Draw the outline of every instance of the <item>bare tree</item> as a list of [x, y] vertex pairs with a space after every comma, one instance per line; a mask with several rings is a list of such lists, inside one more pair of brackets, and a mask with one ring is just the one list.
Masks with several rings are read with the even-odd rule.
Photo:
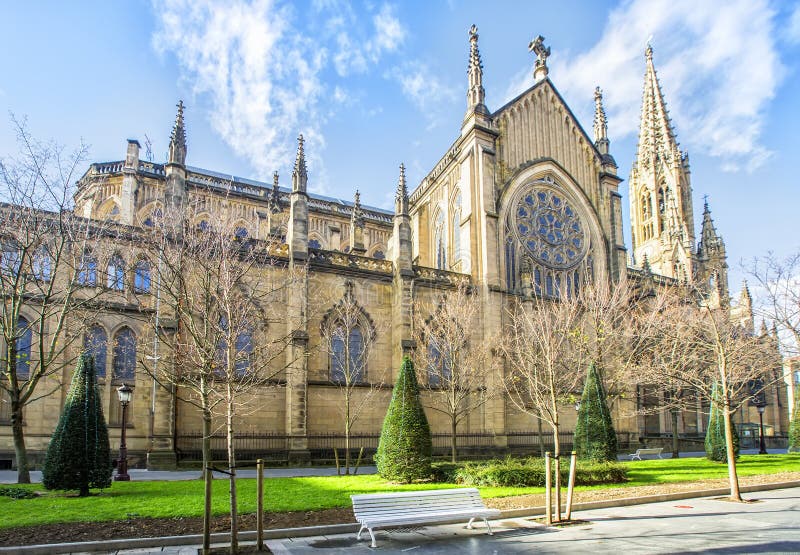
[[731, 500], [741, 501], [734, 448], [732, 415], [752, 398], [754, 382], [762, 389], [772, 384], [774, 377], [767, 374], [775, 365], [776, 352], [764, 341], [733, 321], [727, 311], [700, 304], [700, 297], [693, 292], [664, 288], [658, 292], [644, 318], [649, 320], [649, 353], [642, 359], [656, 362], [642, 365], [636, 372], [641, 384], [667, 384], [670, 389], [681, 387], [693, 391], [716, 404], [724, 418], [728, 470]]
[[157, 293], [162, 310], [152, 325], [153, 332], [170, 356], [171, 364], [152, 365], [142, 360], [145, 369], [163, 385], [175, 391], [178, 398], [198, 408], [203, 418], [203, 447], [204, 469], [211, 465], [210, 441], [215, 414], [223, 418], [226, 437], [228, 473], [230, 478], [231, 553], [238, 551], [238, 528], [235, 439], [237, 418], [255, 409], [253, 392], [276, 383], [275, 379], [286, 367], [285, 352], [290, 339], [285, 326], [275, 325], [283, 321], [280, 311], [285, 307], [293, 279], [289, 269], [280, 265], [273, 255], [276, 243], [246, 239], [230, 221], [216, 221], [213, 226], [199, 219], [198, 207], [190, 206], [188, 210], [164, 214], [164, 222], [158, 222], [151, 236], [151, 247], [159, 252]]
[[473, 331], [481, 328], [481, 307], [479, 295], [467, 285], [461, 285], [457, 290], [443, 293], [434, 303], [419, 303], [414, 307], [415, 321], [413, 336], [418, 347], [415, 353], [417, 371], [420, 375], [419, 384], [430, 393], [424, 398], [429, 408], [446, 416], [450, 423], [451, 459], [454, 463], [457, 459], [457, 426], [472, 413], [499, 392], [489, 388], [489, 377], [497, 370], [491, 341], [476, 340]]
[[99, 225], [75, 216], [71, 210], [76, 173], [85, 160], [87, 149], [84, 144], [69, 154], [56, 143], [42, 143], [31, 137], [24, 122], [12, 117], [20, 147], [18, 158], [0, 160], [0, 247], [0, 295], [3, 301], [0, 317], [0, 334], [6, 347], [2, 352], [2, 372], [0, 391], [8, 398], [19, 483], [30, 483], [30, 478], [23, 422], [24, 408], [32, 403], [61, 389], [61, 371], [73, 362], [76, 354], [73, 345], [81, 336], [82, 321], [96, 308], [95, 298], [101, 291], [95, 286], [97, 267], [88, 267], [83, 255], [103, 232]]
[[344, 424], [345, 444], [345, 474], [350, 475], [351, 459], [351, 435], [353, 427], [365, 407], [369, 406], [375, 394], [383, 385], [384, 377], [380, 371], [366, 373], [367, 365], [373, 351], [378, 331], [375, 324], [354, 295], [354, 283], [349, 280], [345, 284], [345, 293], [322, 318], [320, 332], [322, 349], [328, 356], [330, 363], [329, 380], [339, 388], [343, 401], [340, 407]]
[[762, 257], [756, 258], [745, 269], [747, 273], [756, 283], [756, 313], [773, 322], [780, 330], [788, 333], [792, 340], [783, 343], [783, 348], [795, 353], [800, 352], [800, 250], [782, 259], [771, 252]]
[[579, 299], [560, 290], [559, 298], [550, 299], [537, 295], [515, 303], [509, 312], [509, 322], [503, 347], [507, 365], [505, 387], [509, 398], [517, 409], [543, 421], [551, 428], [554, 444], [556, 487], [556, 505], [560, 514], [560, 442], [559, 433], [561, 429], [559, 407], [574, 400], [575, 392], [579, 390], [588, 358], [587, 350], [576, 346], [575, 337], [582, 337], [583, 311]]

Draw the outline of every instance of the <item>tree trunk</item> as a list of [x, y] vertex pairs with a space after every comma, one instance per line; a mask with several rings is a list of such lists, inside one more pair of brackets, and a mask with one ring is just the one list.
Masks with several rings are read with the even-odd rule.
[[230, 551], [231, 555], [236, 555], [238, 552], [238, 521], [237, 498], [236, 475], [236, 465], [234, 441], [234, 428], [233, 424], [234, 410], [232, 384], [228, 383], [227, 429], [227, 448], [230, 484], [229, 490], [230, 502]]
[[557, 427], [553, 429], [554, 445], [554, 456], [555, 462], [554, 466], [555, 504], [556, 509], [554, 521], [557, 522], [561, 521], [561, 493], [560, 458], [560, 444], [558, 430]]
[[678, 425], [678, 409], [671, 409], [672, 429], [672, 458], [679, 458], [679, 448]]
[[455, 463], [457, 460], [457, 421], [455, 415], [451, 415], [451, 462]]
[[12, 432], [17, 465], [18, 476], [17, 483], [22, 484], [30, 484], [30, 474], [24, 435], [22, 407], [17, 400], [12, 400]]
[[203, 408], [203, 422], [202, 429], [203, 433], [202, 444], [202, 450], [203, 472], [200, 477], [203, 478], [206, 471], [212, 464], [211, 449], [211, 440], [212, 418], [210, 410], [206, 408]]
[[742, 499], [740, 491], [736, 466], [735, 452], [733, 442], [733, 425], [726, 393], [726, 398], [724, 401], [723, 415], [725, 427], [726, 448], [731, 500], [741, 502]]
[[349, 385], [347, 383], [345, 393], [345, 475], [350, 475], [350, 469], [351, 460], [350, 455], [350, 431], [351, 426], [350, 411], [350, 402], [351, 402], [349, 390]]
[[538, 417], [536, 419], [537, 423], [538, 433], [538, 438], [540, 451], [540, 455], [543, 459], [545, 452], [545, 448], [543, 442], [543, 432], [542, 419]]

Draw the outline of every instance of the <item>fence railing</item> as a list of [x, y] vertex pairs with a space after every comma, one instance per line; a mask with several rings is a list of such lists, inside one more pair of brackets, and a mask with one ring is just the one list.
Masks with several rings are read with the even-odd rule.
[[[497, 436], [491, 432], [457, 433], [456, 444], [460, 456], [478, 455], [487, 457], [500, 456], [508, 452], [523, 454], [537, 454], [542, 450], [552, 452], [554, 445], [552, 433], [522, 430], [507, 432], [507, 449], [497, 447]], [[286, 458], [292, 436], [286, 434], [257, 432], [242, 432], [235, 435], [234, 443], [237, 459], [241, 461], [258, 459], [282, 460]], [[343, 450], [345, 446], [345, 436], [339, 433], [305, 435], [312, 461], [329, 461], [334, 459], [334, 449]], [[202, 461], [203, 434], [198, 431], [178, 435], [176, 439], [176, 449], [179, 461]], [[364, 454], [368, 461], [377, 450], [380, 434], [351, 434], [350, 439], [350, 449], [354, 452], [364, 449]], [[449, 454], [451, 445], [451, 435], [447, 433], [433, 433], [432, 438], [434, 456], [445, 456]], [[223, 435], [212, 435], [211, 440], [211, 456], [213, 460], [225, 460], [227, 456], [227, 438]], [[559, 438], [561, 452], [572, 450], [574, 445], [574, 432], [560, 432]], [[617, 433], [620, 449], [626, 449], [635, 438], [633, 433]]]

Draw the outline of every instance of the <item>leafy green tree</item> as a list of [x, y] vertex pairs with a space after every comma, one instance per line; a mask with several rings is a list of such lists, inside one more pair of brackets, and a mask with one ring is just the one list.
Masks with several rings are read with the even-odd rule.
[[383, 425], [379, 444], [375, 459], [379, 473], [384, 479], [405, 483], [429, 478], [432, 472], [431, 465], [432, 443], [430, 428], [420, 400], [419, 388], [412, 360], [408, 357], [404, 357], [398, 379], [396, 383]]
[[[727, 463], [727, 450], [725, 434], [725, 424], [723, 415], [719, 407], [719, 401], [720, 389], [715, 382], [712, 391], [712, 396], [709, 421], [708, 427], [706, 432], [705, 445], [706, 456], [710, 460], [725, 463]], [[735, 426], [732, 426], [732, 435], [735, 458], [738, 458], [739, 452], [739, 438]]]
[[789, 452], [800, 452], [800, 386], [795, 386], [795, 396], [794, 394], [795, 402], [792, 414], [792, 418], [789, 429], [789, 440], [788, 442]]
[[607, 461], [617, 461], [617, 439], [610, 412], [606, 400], [605, 390], [595, 365], [591, 363], [588, 368], [587, 377], [582, 395], [575, 432], [575, 448], [579, 457], [586, 460]]
[[108, 432], [101, 405], [93, 359], [89, 354], [83, 354], [79, 359], [66, 400], [63, 412], [49, 444], [43, 469], [43, 485], [48, 490], [78, 490], [80, 496], [89, 496], [89, 488], [106, 488], [111, 486], [112, 468]]

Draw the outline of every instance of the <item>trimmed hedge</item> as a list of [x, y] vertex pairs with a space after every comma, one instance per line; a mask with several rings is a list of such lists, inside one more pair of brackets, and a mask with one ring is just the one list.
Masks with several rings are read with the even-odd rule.
[[14, 499], [28, 499], [37, 498], [38, 494], [34, 491], [22, 488], [16, 487], [0, 487], [0, 496], [8, 497]]
[[[484, 462], [450, 463], [435, 463], [432, 468], [435, 482], [452, 483], [474, 486], [519, 487], [545, 487], [545, 472], [544, 461], [538, 458], [518, 459], [504, 459]], [[589, 462], [578, 460], [575, 485], [593, 485], [615, 483], [623, 483], [627, 481], [627, 469], [623, 464], [607, 462]], [[564, 462], [561, 466], [562, 483], [566, 483], [569, 473], [569, 464]]]
[[375, 458], [378, 474], [388, 480], [403, 483], [429, 479], [431, 474], [432, 448], [432, 439], [429, 425], [420, 400], [419, 388], [412, 360], [408, 357], [404, 357], [398, 379], [393, 390], [392, 396], [383, 425]]
[[[712, 397], [708, 427], [706, 432], [705, 445], [706, 457], [710, 460], [723, 463], [727, 463], [727, 445], [725, 437], [725, 425], [724, 416], [715, 399], [717, 399], [719, 394], [719, 386], [715, 384], [712, 390]], [[735, 425], [732, 425], [732, 429], [734, 454], [734, 458], [738, 458], [740, 451], [740, 440]]]
[[792, 414], [792, 418], [789, 429], [789, 439], [788, 444], [789, 452], [800, 452], [800, 386], [797, 386], [794, 393], [795, 401]]
[[617, 460], [617, 437], [615, 432], [602, 381], [593, 361], [589, 366], [587, 373], [587, 377], [581, 399], [574, 436], [575, 446], [579, 459], [583, 460], [606, 461], [613, 462]]

